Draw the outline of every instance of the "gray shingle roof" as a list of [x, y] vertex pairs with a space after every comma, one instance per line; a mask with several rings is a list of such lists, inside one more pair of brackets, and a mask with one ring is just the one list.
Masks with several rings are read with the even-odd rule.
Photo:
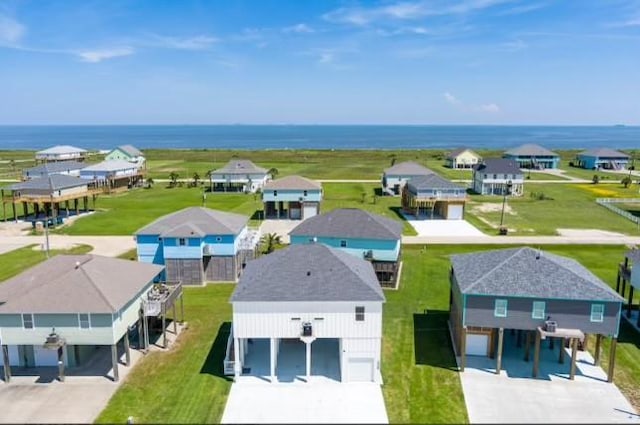
[[232, 159], [223, 167], [219, 169], [213, 171], [212, 174], [267, 174], [267, 169], [256, 166], [252, 161], [248, 160], [236, 159]]
[[208, 235], [238, 235], [248, 222], [248, 217], [243, 215], [219, 211], [201, 207], [190, 207], [164, 216], [137, 231], [135, 235], [159, 235], [165, 237], [184, 237], [197, 236], [202, 237]]
[[597, 148], [595, 149], [589, 149], [579, 153], [579, 155], [587, 156], [600, 157], [628, 158], [629, 158], [629, 155], [619, 151], [609, 148]]
[[288, 235], [299, 236], [337, 237], [361, 239], [388, 240], [395, 240], [400, 239], [403, 230], [403, 226], [401, 222], [359, 209], [351, 208], [344, 208], [342, 209], [336, 209], [329, 212], [312, 217], [304, 221], [293, 229]]
[[49, 191], [59, 190], [86, 185], [88, 184], [87, 180], [72, 176], [59, 174], [54, 174], [44, 177], [36, 178], [8, 186], [9, 190], [51, 190]]
[[133, 157], [139, 156], [143, 156], [143, 153], [138, 149], [132, 145], [129, 144], [125, 145], [121, 145], [116, 148]]
[[460, 155], [462, 153], [466, 151], [468, 151], [474, 155], [479, 158], [480, 157], [477, 153], [470, 149], [466, 148], [458, 148], [448, 153], [446, 156], [447, 159], [453, 159]]
[[384, 170], [384, 174], [388, 176], [391, 175], [414, 176], [432, 174], [433, 171], [415, 162], [411, 161], [406, 161], [394, 165]]
[[269, 182], [264, 186], [263, 190], [319, 190], [322, 188], [321, 184], [317, 182], [297, 175], [288, 176], [278, 179], [273, 180]]
[[0, 284], [0, 314], [9, 313], [113, 313], [118, 311], [134, 298], [139, 292], [163, 270], [163, 266], [93, 255], [58, 255], [25, 271], [18, 275]]
[[514, 159], [502, 158], [485, 158], [481, 164], [477, 164], [473, 166], [474, 170], [489, 174], [520, 174], [522, 173], [518, 164]]
[[88, 152], [84, 149], [68, 145], [58, 145], [53, 147], [49, 148], [36, 152], [37, 155], [44, 154], [58, 154], [79, 153], [84, 153]]
[[414, 177], [409, 180], [407, 184], [409, 190], [415, 193], [417, 191], [433, 190], [454, 189], [465, 189], [465, 187], [454, 183], [440, 176], [435, 174], [431, 174], [431, 175]]
[[527, 247], [521, 247], [464, 254], [451, 255], [451, 260], [455, 275], [461, 292], [466, 294], [576, 300], [611, 301], [624, 301], [621, 297], [600, 279], [575, 260]]
[[137, 169], [136, 165], [128, 161], [119, 159], [113, 160], [106, 160], [99, 163], [88, 166], [82, 169], [80, 173], [89, 172], [108, 172], [124, 170], [131, 169]]
[[54, 162], [48, 162], [34, 167], [23, 169], [23, 175], [27, 175], [31, 176], [38, 175], [46, 175], [75, 170], [81, 169], [87, 166], [87, 164], [78, 162], [71, 160], [70, 161]]
[[541, 146], [534, 144], [524, 144], [522, 145], [505, 151], [505, 155], [522, 156], [553, 156], [557, 157], [559, 155]]
[[248, 263], [231, 298], [230, 302], [255, 301], [267, 302], [306, 301], [323, 301], [328, 302], [351, 301], [379, 301], [384, 302], [385, 298], [372, 266], [368, 261], [322, 244], [306, 244], [302, 245], [294, 245], [261, 257]]

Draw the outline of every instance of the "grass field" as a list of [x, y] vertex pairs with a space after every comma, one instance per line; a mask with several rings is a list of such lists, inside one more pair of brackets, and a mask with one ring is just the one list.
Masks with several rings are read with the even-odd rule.
[[[0, 283], [9, 278], [45, 260], [46, 258], [46, 253], [40, 250], [34, 249], [37, 245], [34, 244], [18, 249], [0, 255]], [[61, 254], [84, 254], [91, 251], [92, 247], [87, 245], [80, 245], [68, 250], [50, 250], [50, 256]]]

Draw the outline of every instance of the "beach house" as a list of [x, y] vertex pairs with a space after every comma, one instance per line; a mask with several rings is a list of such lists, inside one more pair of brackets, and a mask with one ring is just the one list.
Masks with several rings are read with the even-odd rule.
[[322, 186], [318, 183], [300, 176], [289, 176], [269, 181], [264, 186], [262, 192], [262, 198], [264, 205], [265, 218], [270, 219], [282, 219], [303, 220], [317, 215], [320, 211], [320, 205], [323, 195], [322, 190]]
[[123, 145], [117, 147], [112, 150], [105, 156], [105, 160], [122, 160], [130, 162], [136, 164], [138, 168], [142, 168], [145, 164], [145, 159], [144, 155], [140, 150], [133, 146], [129, 144]]
[[433, 171], [413, 161], [406, 161], [394, 165], [384, 170], [381, 182], [383, 194], [400, 195], [402, 188], [411, 178], [433, 174]]
[[46, 162], [37, 166], [28, 168], [22, 170], [22, 179], [26, 180], [45, 177], [55, 174], [58, 174], [79, 177], [81, 169], [86, 167], [87, 163], [80, 162], [73, 160], [67, 160], [69, 161], [50, 162]]
[[248, 261], [254, 258], [259, 240], [259, 232], [247, 229], [248, 220], [247, 216], [199, 207], [190, 207], [161, 217], [135, 233], [137, 248], [138, 261], [157, 264], [165, 266], [164, 279], [171, 281], [180, 281], [184, 284], [199, 285], [209, 281], [236, 281]]
[[234, 374], [237, 380], [247, 376], [267, 379], [272, 382], [323, 381], [381, 383], [382, 310], [385, 299], [370, 262], [322, 244], [291, 245], [249, 263], [230, 299], [233, 311], [232, 326], [224, 363], [225, 374]]
[[466, 188], [460, 185], [454, 183], [436, 174], [415, 177], [409, 180], [402, 190], [402, 209], [406, 214], [410, 214], [419, 219], [434, 218], [440, 218], [450, 220], [458, 220], [464, 218], [464, 207], [467, 200]]
[[87, 150], [68, 145], [59, 145], [47, 149], [36, 152], [35, 156], [36, 162], [68, 161], [69, 160], [82, 161], [86, 159], [88, 153]]
[[524, 144], [522, 145], [508, 150], [503, 154], [503, 158], [513, 159], [517, 162], [520, 168], [537, 169], [557, 169], [560, 159], [559, 155], [541, 146], [534, 144]]
[[[487, 356], [496, 359], [496, 373], [500, 374], [504, 341], [508, 330], [513, 334], [524, 358], [528, 361], [533, 348], [532, 376], [536, 377], [539, 371], [539, 362], [541, 339], [557, 340], [562, 360], [566, 340], [575, 352], [579, 344], [583, 344], [587, 334], [596, 336], [595, 360], [599, 360], [602, 337], [611, 337], [611, 350], [608, 374], [609, 382], [613, 379], [616, 340], [618, 336], [623, 299], [605, 283], [575, 260], [528, 247], [512, 248], [452, 255], [450, 274], [450, 328], [456, 353], [460, 358], [460, 367], [464, 371], [466, 356]], [[570, 368], [571, 380], [575, 374], [575, 353]]]
[[401, 237], [403, 226], [401, 222], [366, 211], [353, 208], [342, 208], [318, 215], [304, 221], [293, 229], [289, 234], [291, 245], [320, 243], [341, 250], [358, 258], [362, 258], [371, 262], [380, 283], [385, 286], [395, 286], [397, 279], [400, 265]]
[[210, 172], [210, 190], [213, 192], [237, 192], [254, 193], [262, 188], [271, 177], [266, 169], [257, 166], [252, 162], [248, 160], [238, 159], [232, 159], [222, 168]]
[[457, 169], [469, 169], [482, 160], [482, 157], [472, 150], [467, 148], [460, 148], [455, 150], [448, 153], [445, 157], [445, 164], [448, 168]]
[[88, 181], [95, 187], [104, 187], [109, 189], [130, 188], [140, 184], [143, 178], [143, 174], [136, 164], [122, 159], [116, 159], [114, 160], [106, 160], [99, 163], [90, 165], [80, 170], [80, 177], [84, 180]]
[[594, 170], [600, 169], [615, 170], [624, 170], [629, 166], [630, 156], [622, 152], [609, 148], [598, 148], [596, 149], [590, 149], [579, 153], [576, 157], [577, 166], [585, 169]]
[[524, 175], [516, 161], [512, 159], [502, 158], [486, 158], [482, 163], [475, 165], [472, 169], [472, 188], [476, 193], [486, 195], [499, 195], [522, 196], [524, 188]]

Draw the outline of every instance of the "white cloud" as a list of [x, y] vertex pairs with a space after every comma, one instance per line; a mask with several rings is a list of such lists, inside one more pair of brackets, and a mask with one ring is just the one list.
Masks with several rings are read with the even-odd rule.
[[457, 105], [455, 106], [461, 105], [461, 103], [455, 96], [448, 92], [443, 93], [443, 95], [446, 102], [452, 105]]
[[118, 48], [102, 49], [79, 51], [75, 53], [82, 61], [92, 63], [97, 63], [101, 61], [118, 57], [126, 56], [134, 54], [134, 49], [130, 47], [120, 47]]
[[492, 113], [497, 113], [501, 111], [498, 105], [494, 103], [488, 103], [490, 104], [485, 104], [481, 105], [478, 107], [479, 111], [483, 112]]
[[0, 15], [0, 45], [14, 45], [18, 43], [22, 38], [26, 32], [26, 27], [17, 21], [7, 16]]
[[200, 35], [192, 37], [183, 38], [155, 35], [154, 38], [158, 42], [154, 44], [158, 47], [183, 50], [204, 50], [208, 49], [219, 41], [218, 38], [206, 35]]
[[502, 46], [504, 50], [511, 51], [513, 52], [522, 50], [528, 47], [529, 46], [525, 42], [520, 39], [515, 40], [503, 43]]
[[521, 5], [513, 7], [497, 13], [498, 16], [506, 16], [522, 14], [531, 12], [542, 8], [548, 6], [544, 3], [532, 3], [534, 4]]
[[608, 27], [618, 28], [633, 27], [640, 26], [640, 17], [635, 17], [637, 18], [633, 18], [623, 21], [610, 23], [606, 26]]
[[291, 33], [306, 34], [313, 33], [316, 31], [315, 30], [306, 24], [302, 23], [298, 23], [298, 24], [288, 27], [283, 28], [282, 32], [287, 33]]

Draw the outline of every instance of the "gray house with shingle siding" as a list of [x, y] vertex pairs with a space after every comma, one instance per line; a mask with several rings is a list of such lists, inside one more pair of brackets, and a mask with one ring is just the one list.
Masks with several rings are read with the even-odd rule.
[[[575, 331], [575, 334], [595, 334], [599, 342], [602, 336], [616, 339], [618, 335], [621, 307], [624, 300], [607, 285], [575, 260], [527, 247], [451, 255], [451, 269], [450, 324], [456, 352], [463, 358], [467, 355], [493, 355], [496, 351], [496, 335], [507, 329], [523, 331], [527, 336], [541, 328], [550, 320], [556, 322], [558, 328]], [[501, 356], [501, 347], [497, 351]]]

